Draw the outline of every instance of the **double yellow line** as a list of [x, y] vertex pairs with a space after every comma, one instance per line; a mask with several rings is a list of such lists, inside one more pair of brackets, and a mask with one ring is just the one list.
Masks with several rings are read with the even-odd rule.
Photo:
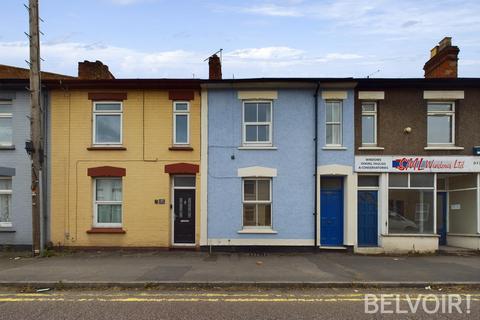
[[[263, 303], [301, 303], [324, 302], [364, 302], [364, 294], [327, 294], [323, 295], [283, 294], [239, 293], [226, 294], [220, 293], [129, 293], [111, 294], [99, 292], [97, 293], [70, 293], [66, 294], [60, 293], [28, 293], [10, 294], [6, 293], [0, 294], [0, 302], [146, 302], [216, 302], [243, 303], [248, 302], [252, 303], [256, 302]], [[421, 295], [417, 294], [412, 295], [408, 297], [404, 294], [385, 297], [384, 300], [397, 301], [412, 301], [420, 299], [425, 299], [425, 294]], [[470, 301], [480, 301], [480, 294], [470, 294]], [[462, 293], [462, 298], [468, 294]], [[443, 294], [435, 294], [439, 297]], [[434, 301], [433, 296], [430, 300]]]

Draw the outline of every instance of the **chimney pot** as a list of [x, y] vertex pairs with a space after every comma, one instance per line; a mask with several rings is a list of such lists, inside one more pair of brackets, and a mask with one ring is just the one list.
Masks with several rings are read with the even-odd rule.
[[220, 57], [219, 59], [218, 55], [215, 54], [210, 57], [209, 58], [209, 79], [212, 80], [221, 80], [222, 78], [222, 71]]
[[439, 43], [438, 45], [431, 49], [430, 54], [430, 58], [425, 64], [423, 68], [425, 72], [424, 77], [427, 78], [458, 78], [458, 56], [460, 49], [456, 46], [452, 46], [451, 37], [444, 37]]

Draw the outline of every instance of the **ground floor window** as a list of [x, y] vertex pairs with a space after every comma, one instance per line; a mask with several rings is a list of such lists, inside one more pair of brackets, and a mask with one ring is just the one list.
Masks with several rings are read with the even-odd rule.
[[12, 186], [12, 178], [6, 178], [0, 177], [0, 227], [8, 227], [12, 225], [11, 220], [11, 208]]
[[95, 190], [95, 219], [94, 224], [98, 227], [121, 227], [122, 221], [122, 178], [97, 178], [94, 180]]
[[388, 233], [425, 234], [432, 234], [434, 231], [434, 218], [435, 213], [434, 208], [434, 181], [435, 177], [434, 174], [389, 174], [389, 200], [388, 229]]
[[243, 227], [247, 228], [252, 227], [272, 227], [271, 207], [272, 205], [271, 194], [271, 179], [243, 179]]

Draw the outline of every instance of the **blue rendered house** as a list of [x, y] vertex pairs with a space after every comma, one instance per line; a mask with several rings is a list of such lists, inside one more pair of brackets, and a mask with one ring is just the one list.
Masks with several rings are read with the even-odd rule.
[[353, 170], [354, 158], [354, 92], [355, 82], [351, 79], [243, 79], [239, 80], [216, 80], [205, 82], [202, 91], [202, 211], [201, 246], [309, 246], [344, 247], [356, 245], [356, 178]]

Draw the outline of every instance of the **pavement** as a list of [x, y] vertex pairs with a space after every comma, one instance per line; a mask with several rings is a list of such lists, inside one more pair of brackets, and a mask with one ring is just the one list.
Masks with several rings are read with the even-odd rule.
[[34, 258], [13, 253], [0, 253], [0, 286], [67, 287], [143, 287], [151, 285], [186, 286], [243, 286], [250, 285], [270, 287], [294, 286], [329, 287], [367, 286], [396, 287], [421, 287], [429, 285], [464, 285], [480, 288], [480, 255], [373, 256], [368, 256], [343, 253], [295, 253], [285, 254], [277, 253], [259, 254], [237, 253], [171, 252], [79, 252], [59, 255], [47, 258]]
[[[56, 290], [40, 293], [19, 293], [12, 290], [0, 291], [0, 319], [10, 320], [17, 319], [53, 320], [58, 319], [116, 319], [192, 319], [196, 320], [255, 319], [430, 319], [479, 319], [480, 309], [480, 291], [464, 290], [385, 289], [296, 289], [280, 290], [276, 289], [258, 290], [151, 290], [67, 290]], [[456, 307], [448, 301], [458, 302]]]

